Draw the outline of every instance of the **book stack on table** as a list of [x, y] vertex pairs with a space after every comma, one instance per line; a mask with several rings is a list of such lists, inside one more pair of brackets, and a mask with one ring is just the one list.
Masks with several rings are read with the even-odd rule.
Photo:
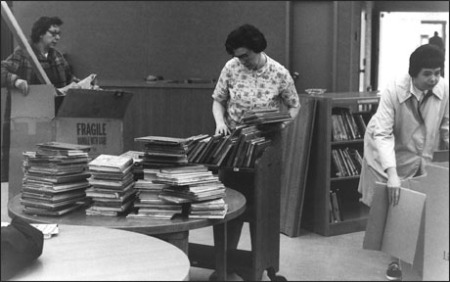
[[134, 205], [134, 212], [130, 212], [126, 217], [137, 217], [146, 216], [158, 218], [166, 218], [170, 219], [176, 214], [182, 214], [182, 204], [170, 202], [159, 198], [159, 194], [161, 193], [162, 189], [169, 186], [168, 184], [153, 183], [151, 179], [146, 179], [144, 171], [144, 179], [138, 179], [135, 183], [134, 189], [137, 191], [137, 196]]
[[57, 142], [48, 142], [37, 144], [37, 150], [33, 152], [28, 151], [23, 153], [24, 159], [23, 163], [24, 175], [22, 183], [21, 203], [24, 207], [24, 212], [28, 214], [55, 216], [63, 215], [83, 205], [87, 201], [85, 191], [89, 186], [87, 179], [90, 175], [88, 168], [90, 146], [81, 145]]
[[131, 209], [135, 198], [136, 192], [134, 188], [135, 183], [132, 171], [133, 163], [133, 159], [130, 157], [102, 154], [89, 163], [89, 170], [92, 175], [88, 180], [92, 187], [86, 190], [86, 195], [91, 198], [93, 202], [90, 207], [86, 209], [86, 215], [92, 215], [116, 216], [128, 213]]
[[[227, 206], [223, 200], [226, 188], [216, 175], [214, 175], [205, 165], [196, 165], [192, 164], [186, 166], [161, 169], [157, 174], [157, 178], [152, 181], [155, 183], [165, 184], [169, 186], [163, 188], [159, 194], [159, 198], [171, 202], [179, 204], [190, 204], [189, 217], [200, 218], [224, 218], [227, 211]], [[195, 205], [200, 205], [203, 209], [199, 213]], [[194, 209], [191, 208], [194, 204]]]

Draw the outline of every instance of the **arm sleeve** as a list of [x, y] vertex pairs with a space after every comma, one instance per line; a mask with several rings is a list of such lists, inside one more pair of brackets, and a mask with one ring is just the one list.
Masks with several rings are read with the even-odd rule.
[[392, 89], [396, 89], [393, 87], [385, 90], [381, 95], [380, 102], [377, 114], [377, 117], [373, 134], [376, 146], [379, 154], [381, 167], [385, 170], [390, 167], [396, 167], [395, 146], [395, 138], [393, 132], [395, 113], [393, 99], [396, 99], [396, 95]]
[[10, 89], [14, 87], [14, 83], [19, 77], [20, 72], [22, 67], [26, 62], [24, 62], [25, 58], [20, 50], [15, 50], [13, 54], [12, 54], [3, 61], [1, 61], [1, 86], [6, 87]]
[[219, 78], [211, 98], [225, 106], [226, 102], [228, 101], [230, 96], [228, 87], [229, 83], [229, 79], [231, 78], [231, 73], [227, 66], [225, 66], [222, 70]]
[[1, 277], [2, 281], [11, 277], [30, 263], [36, 259], [42, 254], [43, 246], [43, 233], [26, 222], [16, 217], [11, 222], [9, 226], [1, 228]]
[[286, 68], [284, 77], [280, 85], [280, 96], [284, 103], [288, 108], [295, 108], [300, 107], [299, 97], [297, 91], [295, 87], [294, 81], [289, 73]]

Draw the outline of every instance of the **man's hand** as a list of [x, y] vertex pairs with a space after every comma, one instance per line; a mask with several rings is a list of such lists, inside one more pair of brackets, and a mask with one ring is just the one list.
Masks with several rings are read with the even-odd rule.
[[29, 87], [27, 81], [19, 78], [14, 82], [14, 86], [21, 91], [24, 96], [27, 96], [29, 93]]

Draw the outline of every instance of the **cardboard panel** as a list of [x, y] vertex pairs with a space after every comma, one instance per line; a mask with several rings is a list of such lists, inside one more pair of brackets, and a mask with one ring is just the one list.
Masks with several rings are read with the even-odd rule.
[[446, 166], [438, 165], [431, 165], [427, 167], [427, 181], [423, 183], [429, 188], [427, 195], [427, 203], [426, 208], [425, 225], [423, 281], [449, 281], [449, 190], [449, 170], [447, 161]]
[[377, 184], [370, 212], [363, 244], [364, 249], [380, 250], [411, 264], [413, 264], [416, 255], [416, 251], [419, 240], [419, 233], [423, 218], [423, 213], [426, 196], [425, 194], [411, 190], [412, 189], [401, 188], [399, 204], [394, 206], [388, 204], [388, 192], [385, 184]]
[[30, 92], [26, 97], [22, 93], [15, 89], [11, 90], [11, 119], [20, 118], [34, 118], [32, 119], [41, 118], [50, 119], [54, 118], [55, 114], [55, 99], [56, 91], [53, 85], [30, 85]]
[[22, 93], [16, 90], [11, 90], [11, 113], [10, 136], [9, 175], [8, 179], [9, 183], [9, 199], [20, 192], [23, 175], [22, 164], [23, 159], [22, 154], [25, 151], [35, 151], [35, 145], [43, 142], [54, 141], [55, 135], [55, 129], [53, 121], [55, 109], [54, 106], [54, 99], [56, 92], [52, 85], [30, 85], [30, 91], [27, 96], [23, 96]]
[[58, 117], [77, 117], [100, 118], [115, 118], [120, 119], [124, 117], [129, 103], [133, 95], [129, 93], [121, 91], [93, 90], [79, 89], [70, 89], [64, 99], [58, 112]]
[[112, 154], [116, 155], [124, 153], [123, 128], [123, 123], [121, 119], [73, 117], [56, 118], [56, 141], [84, 145], [88, 145], [92, 146], [89, 156], [97, 156], [100, 154]]

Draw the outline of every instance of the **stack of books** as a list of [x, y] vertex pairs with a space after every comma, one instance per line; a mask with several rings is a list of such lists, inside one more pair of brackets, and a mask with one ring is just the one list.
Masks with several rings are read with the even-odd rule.
[[169, 167], [179, 165], [183, 165], [188, 163], [187, 154], [188, 148], [188, 143], [190, 143], [190, 139], [186, 138], [179, 138], [159, 136], [148, 136], [142, 137], [135, 138], [135, 141], [144, 143], [144, 155], [142, 163], [144, 167], [154, 168], [163, 167]]
[[135, 182], [132, 171], [133, 163], [133, 159], [130, 157], [102, 154], [89, 163], [89, 170], [92, 175], [88, 180], [92, 187], [86, 190], [87, 196], [91, 198], [93, 202], [91, 206], [86, 211], [86, 215], [95, 215], [116, 216], [126, 214], [131, 208], [135, 198], [136, 191], [133, 186]]
[[23, 163], [24, 175], [22, 183], [21, 203], [24, 207], [24, 212], [28, 214], [56, 216], [63, 215], [85, 204], [86, 198], [85, 190], [89, 187], [89, 183], [87, 179], [90, 175], [88, 168], [90, 146], [79, 145], [59, 142], [46, 142], [48, 143], [37, 144], [37, 150], [33, 152], [23, 152], [24, 159]]
[[137, 180], [134, 187], [137, 192], [137, 197], [134, 204], [134, 212], [127, 215], [127, 217], [138, 217], [145, 216], [157, 218], [165, 218], [170, 219], [176, 214], [182, 214], [182, 205], [164, 200], [158, 197], [162, 190], [170, 185], [157, 183], [153, 183], [152, 180], [144, 179], [146, 178]]
[[[152, 182], [168, 185], [162, 189], [159, 195], [159, 198], [177, 204], [196, 204], [196, 203], [205, 205], [214, 200], [224, 199], [226, 188], [216, 175], [209, 171], [207, 166], [202, 165], [187, 165], [187, 166], [167, 168], [161, 169], [156, 178]], [[206, 209], [202, 214], [202, 218], [217, 218], [220, 216], [217, 212], [217, 206], [215, 211]], [[224, 217], [226, 213], [225, 207], [222, 207], [222, 212]]]
[[189, 214], [189, 218], [200, 218], [219, 219], [223, 219], [226, 215], [228, 210], [228, 206], [225, 202], [223, 198], [219, 199], [201, 202], [197, 202], [191, 203]]
[[274, 109], [263, 109], [259, 110], [254, 110], [246, 112], [243, 117], [241, 121], [245, 124], [262, 124], [275, 123], [279, 123], [292, 120], [291, 116], [290, 116], [289, 112], [282, 112], [278, 110]]

